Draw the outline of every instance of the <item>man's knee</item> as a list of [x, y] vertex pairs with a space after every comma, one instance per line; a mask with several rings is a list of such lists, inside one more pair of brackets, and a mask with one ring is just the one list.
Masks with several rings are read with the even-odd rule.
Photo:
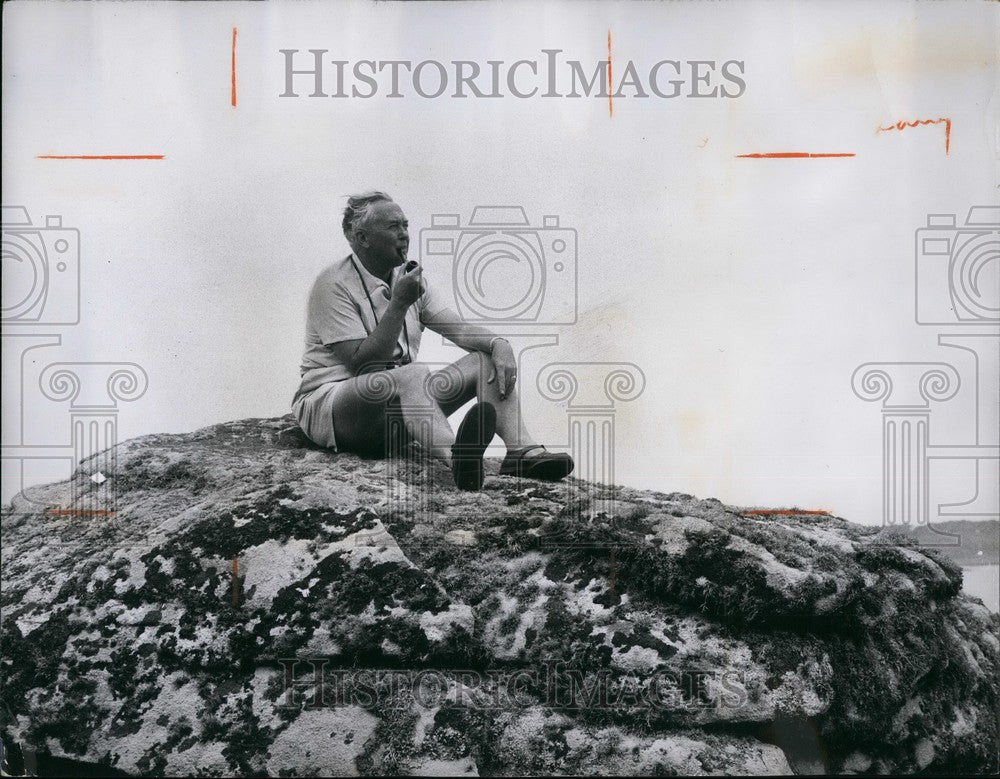
[[423, 407], [435, 401], [435, 396], [433, 388], [434, 376], [426, 365], [411, 363], [391, 371], [396, 388], [396, 396], [403, 406]]
[[493, 366], [492, 360], [491, 356], [481, 352], [474, 352], [469, 355], [474, 358], [477, 372], [477, 376], [483, 380], [488, 377], [489, 373]]
[[486, 381], [492, 372], [493, 366], [492, 358], [488, 355], [477, 351], [466, 355], [446, 369], [456, 377], [460, 377], [467, 385], [471, 384], [473, 388]]
[[475, 352], [468, 356], [474, 356], [473, 367], [473, 379], [476, 389], [480, 389], [485, 385], [495, 369], [491, 356], [481, 352]]
[[415, 390], [423, 390], [427, 384], [430, 374], [430, 370], [426, 365], [418, 363], [410, 363], [393, 370], [389, 372], [396, 382], [397, 391], [403, 394], [411, 393]]
[[383, 406], [401, 397], [411, 397], [414, 393], [414, 389], [419, 387], [426, 383], [429, 372], [426, 366], [414, 363], [389, 370], [379, 371], [359, 375], [356, 380], [358, 394], [368, 403], [375, 405]]
[[474, 352], [447, 366], [431, 374], [428, 378], [428, 392], [443, 408], [455, 403], [463, 403], [471, 396], [475, 395], [479, 381], [484, 380], [487, 375], [482, 372], [491, 364], [486, 356], [478, 352]]

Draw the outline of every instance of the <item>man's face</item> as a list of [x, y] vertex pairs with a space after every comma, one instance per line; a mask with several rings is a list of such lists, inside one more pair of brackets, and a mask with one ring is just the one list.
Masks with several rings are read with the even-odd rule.
[[407, 220], [401, 208], [395, 202], [381, 201], [373, 204], [369, 217], [359, 231], [364, 237], [363, 245], [365, 245], [370, 257], [380, 263], [394, 267], [405, 263], [409, 241]]

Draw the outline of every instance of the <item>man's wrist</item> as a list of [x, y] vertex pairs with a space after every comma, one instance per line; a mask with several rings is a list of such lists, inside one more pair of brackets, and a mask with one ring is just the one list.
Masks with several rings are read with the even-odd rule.
[[400, 314], [404, 314], [412, 304], [408, 304], [396, 297], [391, 297], [389, 304], [389, 309], [395, 313]]

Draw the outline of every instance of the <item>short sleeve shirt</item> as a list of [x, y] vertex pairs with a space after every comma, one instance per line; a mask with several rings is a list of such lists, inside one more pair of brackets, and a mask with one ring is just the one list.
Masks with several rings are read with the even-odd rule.
[[[330, 346], [344, 341], [364, 339], [371, 334], [389, 308], [392, 286], [369, 272], [353, 254], [335, 262], [320, 273], [311, 289], [307, 306], [305, 348], [300, 371], [302, 380], [296, 398], [328, 382], [345, 380], [353, 375], [347, 365], [338, 361]], [[426, 319], [445, 309], [445, 305], [424, 279], [425, 291], [406, 312], [393, 357], [397, 361], [411, 361], [416, 359]], [[400, 266], [393, 270], [390, 282], [394, 282], [405, 270]]]

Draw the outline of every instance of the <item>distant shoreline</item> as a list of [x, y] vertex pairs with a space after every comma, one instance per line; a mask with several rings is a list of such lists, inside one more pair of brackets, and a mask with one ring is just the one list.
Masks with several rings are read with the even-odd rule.
[[1000, 522], [994, 518], [987, 520], [948, 520], [925, 525], [909, 526], [900, 529], [920, 547], [933, 548], [959, 565], [980, 567], [1000, 565]]

